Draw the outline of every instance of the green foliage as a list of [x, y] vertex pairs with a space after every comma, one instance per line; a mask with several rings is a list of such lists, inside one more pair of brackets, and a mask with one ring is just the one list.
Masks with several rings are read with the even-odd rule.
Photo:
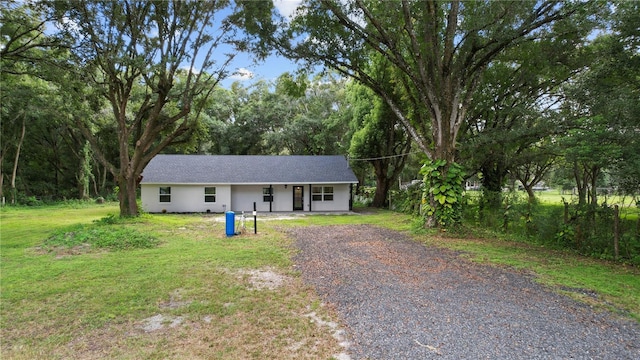
[[[524, 193], [511, 192], [504, 197], [502, 207], [497, 209], [487, 208], [480, 208], [479, 203], [472, 201], [466, 201], [464, 215], [466, 223], [518, 238], [522, 241], [546, 246], [558, 249], [569, 249], [583, 255], [599, 259], [614, 260], [613, 233], [614, 214], [613, 207], [605, 203], [598, 206], [587, 204], [568, 204], [564, 206], [558, 203], [530, 203]], [[640, 253], [640, 237], [635, 235], [636, 219], [631, 208], [626, 208], [626, 212], [620, 216], [619, 261], [640, 266], [638, 260]]]
[[36, 74], [43, 77], [57, 57], [66, 52], [62, 38], [51, 35], [46, 21], [42, 21], [44, 16], [42, 9], [34, 3], [19, 1], [1, 1], [0, 6], [0, 33], [3, 37], [0, 41], [0, 60], [2, 72], [15, 75]]
[[301, 71], [294, 76], [292, 73], [286, 72], [280, 75], [277, 80], [276, 85], [276, 93], [286, 95], [295, 98], [300, 98], [305, 96], [306, 91], [310, 84], [306, 72]]
[[[393, 110], [403, 127], [422, 150], [433, 159], [443, 158], [453, 162], [457, 148], [458, 136], [471, 101], [478, 94], [479, 81], [501, 55], [508, 50], [529, 44], [546, 43], [546, 39], [559, 39], [554, 45], [565, 50], [583, 42], [579, 35], [587, 35], [590, 29], [571, 25], [588, 25], [587, 16], [595, 7], [587, 4], [562, 2], [552, 5], [535, 1], [507, 2], [503, 1], [461, 2], [411, 1], [399, 2], [378, 0], [347, 2], [334, 0], [318, 2], [303, 2], [298, 15], [290, 21], [282, 20], [274, 27], [272, 23], [248, 31], [258, 34], [274, 28], [274, 33], [266, 39], [275, 49], [294, 58], [331, 67], [357, 80], [383, 97]], [[548, 58], [535, 48], [516, 55], [524, 64], [533, 56]], [[520, 66], [513, 58], [508, 60], [511, 78]], [[376, 61], [383, 62], [385, 67], [371, 66]], [[528, 90], [513, 89], [520, 96]], [[513, 82], [509, 77], [501, 81], [508, 84]], [[564, 52], [549, 51], [550, 55]]]
[[[398, 191], [394, 191], [392, 197], [393, 195], [392, 208], [393, 210], [419, 217], [421, 209], [421, 201], [423, 193], [422, 185], [420, 182], [419, 184], [415, 184], [408, 187], [404, 190]], [[423, 222], [422, 226], [424, 226], [424, 220], [421, 221]]]
[[206, 153], [243, 155], [248, 154], [307, 154], [311, 155], [326, 154], [345, 154], [350, 137], [347, 120], [342, 116], [348, 104], [344, 97], [345, 82], [333, 74], [329, 74], [314, 78], [312, 82], [301, 73], [295, 78], [286, 72], [274, 83], [261, 80], [250, 86], [244, 86], [238, 82], [232, 84], [231, 89], [217, 89], [213, 92], [211, 105], [206, 111], [208, 124], [209, 140], [203, 143], [201, 150]]
[[373, 92], [361, 85], [354, 85], [349, 87], [350, 96], [355, 100], [350, 105], [352, 116], [350, 120], [352, 129], [358, 128], [351, 137], [349, 153], [354, 159], [370, 159], [365, 162], [372, 167], [376, 182], [376, 190], [372, 206], [377, 207], [386, 207], [388, 200], [388, 192], [404, 168], [411, 146], [411, 137], [402, 127], [397, 117], [387, 103]]
[[17, 204], [28, 206], [40, 206], [44, 205], [44, 202], [36, 197], [37, 196], [26, 196], [18, 193]]
[[565, 224], [560, 227], [559, 231], [555, 234], [555, 239], [558, 244], [570, 244], [575, 238], [575, 227], [568, 224]]
[[58, 251], [61, 249], [69, 249], [87, 247], [98, 249], [106, 249], [114, 251], [125, 250], [151, 248], [156, 247], [159, 243], [158, 239], [148, 233], [142, 232], [134, 228], [122, 224], [122, 220], [117, 219], [113, 214], [96, 221], [92, 224], [77, 224], [60, 229], [56, 231], [44, 241], [42, 248], [49, 251]]
[[[75, 125], [92, 146], [95, 155], [117, 180], [120, 187], [121, 216], [138, 216], [135, 200], [136, 182], [147, 163], [158, 153], [170, 146], [185, 151], [195, 151], [199, 133], [199, 117], [218, 81], [228, 74], [226, 67], [234, 55], [234, 51], [215, 51], [224, 45], [236, 50], [245, 50], [244, 42], [237, 38], [230, 16], [230, 3], [226, 1], [199, 1], [195, 2], [167, 1], [153, 2], [115, 1], [91, 2], [45, 2], [54, 18], [59, 20], [56, 35], [68, 37], [69, 60], [78, 79], [63, 78], [62, 87], [75, 98], [83, 99], [88, 88], [109, 101], [109, 124], [117, 129], [106, 139], [101, 139], [99, 131], [103, 126], [102, 118], [73, 113]], [[110, 158], [101, 143], [107, 143], [117, 148], [118, 156]], [[269, 9], [269, 4], [256, 4], [254, 8]]]
[[446, 160], [426, 161], [420, 172], [423, 176], [423, 181], [425, 185], [423, 193], [423, 214], [427, 219], [428, 224], [430, 218], [434, 219], [437, 225], [442, 228], [448, 228], [460, 222], [463, 202], [464, 180], [464, 171], [462, 166], [456, 163], [447, 164]]
[[638, 131], [640, 108], [638, 97], [640, 90], [640, 57], [637, 50], [640, 42], [640, 31], [637, 25], [639, 5], [634, 1], [619, 1], [612, 7], [610, 17], [606, 18], [611, 29], [594, 39], [588, 46], [590, 62], [588, 71], [579, 73], [565, 90], [568, 96], [565, 102], [566, 113], [576, 121], [577, 128], [560, 142], [566, 146], [565, 155], [570, 163], [574, 165], [577, 186], [581, 192], [581, 201], [586, 202], [588, 196], [595, 200], [585, 189], [584, 182], [592, 186], [606, 173], [612, 174], [612, 182], [620, 189], [628, 194], [638, 193], [640, 186], [640, 170]]

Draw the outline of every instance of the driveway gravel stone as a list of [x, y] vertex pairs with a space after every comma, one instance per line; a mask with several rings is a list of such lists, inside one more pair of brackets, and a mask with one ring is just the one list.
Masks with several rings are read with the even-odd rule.
[[289, 231], [300, 251], [294, 258], [305, 282], [313, 285], [324, 301], [334, 306], [346, 331], [350, 345], [348, 352], [352, 359], [640, 359], [640, 327], [638, 323], [609, 313], [596, 311], [565, 296], [557, 294], [533, 281], [532, 277], [515, 271], [471, 262], [452, 251], [425, 246], [398, 232], [367, 225], [297, 227]]

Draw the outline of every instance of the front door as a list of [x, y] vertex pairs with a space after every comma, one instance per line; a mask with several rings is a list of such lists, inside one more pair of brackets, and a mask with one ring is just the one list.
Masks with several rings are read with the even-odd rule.
[[299, 210], [304, 210], [304, 190], [303, 186], [293, 186], [293, 209], [294, 211]]

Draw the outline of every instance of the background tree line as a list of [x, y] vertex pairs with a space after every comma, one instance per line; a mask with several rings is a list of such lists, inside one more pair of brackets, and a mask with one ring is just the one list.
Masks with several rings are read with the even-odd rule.
[[[482, 208], [493, 209], [503, 206], [503, 186], [519, 182], [534, 201], [533, 187], [543, 181], [576, 189], [580, 203], [598, 204], [597, 188], [608, 187], [637, 195], [640, 187], [640, 76], [637, 2], [437, 2], [309, 2], [294, 20], [280, 17], [269, 2], [90, 2], [60, 1], [36, 3], [8, 2], [2, 3], [2, 154], [2, 195], [11, 203], [40, 200], [119, 196], [122, 214], [136, 214], [135, 192], [143, 167], [158, 152], [216, 154], [349, 154], [362, 185], [374, 185], [373, 206], [388, 206], [388, 192], [400, 180], [416, 179], [422, 163], [439, 159], [461, 164], [467, 177], [482, 184]], [[218, 82], [229, 75], [228, 58], [212, 56], [224, 45], [233, 45], [237, 51], [253, 51], [259, 59], [272, 51], [328, 69], [321, 75], [283, 73], [275, 82], [236, 83], [226, 90]]]

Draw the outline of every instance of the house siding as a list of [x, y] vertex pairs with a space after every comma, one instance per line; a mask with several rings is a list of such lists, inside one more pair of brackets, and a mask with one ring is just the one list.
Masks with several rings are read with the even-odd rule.
[[[203, 212], [222, 212], [230, 210], [239, 213], [243, 211], [252, 212], [254, 201], [258, 212], [274, 212], [293, 211], [293, 186], [300, 185], [304, 188], [304, 211], [320, 212], [325, 211], [349, 211], [350, 193], [349, 184], [288, 184], [286, 189], [282, 184], [273, 185], [273, 201], [270, 209], [270, 203], [264, 201], [263, 188], [268, 188], [270, 184], [258, 185], [219, 185], [211, 184], [203, 185], [141, 184], [141, 197], [143, 209], [150, 213], [168, 212], [173, 213]], [[333, 201], [311, 201], [313, 186], [333, 186]], [[216, 186], [216, 202], [207, 204], [204, 200], [204, 187]], [[160, 202], [159, 189], [162, 187], [171, 187], [171, 202]]]
[[[350, 193], [350, 188], [349, 184], [312, 184], [312, 186], [333, 186], [333, 201], [312, 201], [311, 207], [312, 211], [349, 211]], [[305, 201], [312, 195], [308, 185], [305, 189]], [[305, 209], [308, 209], [308, 204], [305, 202]]]
[[[301, 212], [348, 211], [350, 202], [350, 185], [358, 182], [345, 157], [337, 155], [208, 155], [156, 155], [144, 169], [141, 182], [142, 203], [143, 209], [149, 212], [221, 212], [229, 210], [240, 212], [253, 211], [254, 202], [259, 212], [283, 212], [294, 211], [294, 192], [297, 186], [302, 186], [304, 198]], [[204, 191], [207, 186], [216, 186], [216, 201], [206, 203]], [[264, 201], [265, 196], [264, 189], [271, 186], [273, 190], [273, 201]], [[314, 202], [312, 190], [314, 186], [322, 187], [321, 196]], [[160, 188], [171, 186], [171, 194], [160, 194]], [[332, 197], [324, 194], [325, 187], [333, 187]]]
[[[200, 185], [153, 184], [141, 184], [141, 196], [142, 206], [144, 210], [151, 213], [168, 212], [182, 213], [185, 212], [222, 212], [229, 209], [231, 201], [231, 186], [227, 185], [218, 185], [214, 184]], [[159, 191], [160, 187], [171, 187], [171, 202], [160, 202]], [[216, 187], [216, 202], [205, 202], [204, 187]]]
[[[303, 199], [304, 197], [304, 211], [349, 211], [350, 193], [350, 189], [349, 184], [311, 184], [311, 187], [316, 186], [332, 186], [334, 189], [334, 201], [313, 201], [310, 207], [311, 193], [311, 189], [309, 184], [290, 184], [285, 189], [284, 185], [273, 185], [273, 201], [271, 205], [271, 211], [275, 212], [282, 211], [293, 211], [293, 186], [303, 186], [304, 190]], [[270, 212], [269, 202], [263, 201], [263, 188], [269, 187], [268, 183], [267, 185], [233, 185], [231, 188], [231, 210], [238, 212], [245, 211], [253, 211], [253, 202], [256, 202], [257, 211], [264, 212]]]
[[270, 203], [264, 201], [263, 189], [271, 187], [268, 183], [263, 185], [235, 185], [231, 186], [231, 210], [237, 212], [246, 211], [253, 211], [253, 203], [256, 203], [257, 211], [262, 212], [292, 211], [292, 196], [289, 190], [292, 188], [285, 189], [283, 185], [271, 185], [273, 189], [273, 201], [270, 209]]

